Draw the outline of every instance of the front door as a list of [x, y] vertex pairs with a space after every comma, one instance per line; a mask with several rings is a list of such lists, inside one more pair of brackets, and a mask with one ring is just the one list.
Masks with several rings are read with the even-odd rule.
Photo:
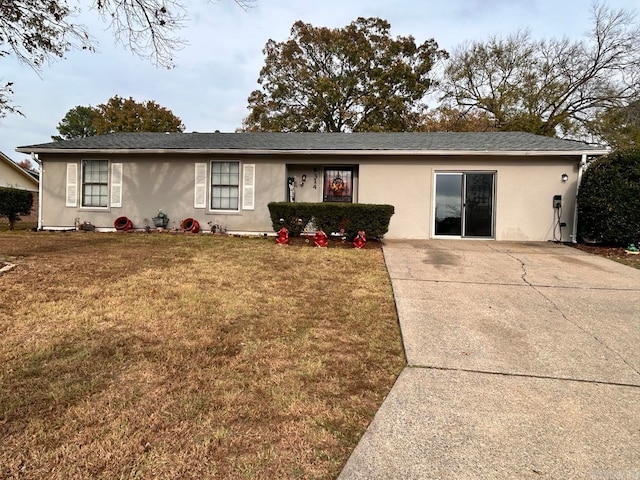
[[480, 172], [453, 172], [451, 173], [436, 173], [435, 182], [435, 199], [434, 232], [436, 236], [475, 237], [493, 238], [494, 189], [494, 173]]

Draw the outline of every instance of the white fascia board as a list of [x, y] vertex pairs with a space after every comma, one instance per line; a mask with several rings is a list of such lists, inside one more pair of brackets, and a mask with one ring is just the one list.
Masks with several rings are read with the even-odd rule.
[[483, 151], [469, 150], [287, 150], [225, 149], [67, 149], [45, 148], [34, 148], [30, 149], [15, 149], [21, 153], [31, 153], [46, 154], [50, 153], [61, 154], [166, 154], [195, 155], [209, 154], [224, 155], [232, 154], [241, 155], [316, 155], [327, 156], [331, 155], [352, 156], [479, 156], [572, 156], [577, 155], [598, 156], [608, 154], [610, 150], [575, 150], [527, 151], [487, 150]]

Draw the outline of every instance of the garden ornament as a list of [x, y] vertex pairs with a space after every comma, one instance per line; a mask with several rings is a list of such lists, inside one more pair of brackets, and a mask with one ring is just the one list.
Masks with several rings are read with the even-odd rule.
[[288, 245], [289, 243], [289, 232], [287, 228], [283, 226], [277, 233], [276, 242], [276, 244], [281, 245]]
[[315, 246], [317, 247], [324, 248], [326, 248], [328, 243], [328, 238], [325, 232], [320, 229], [316, 233], [313, 238]]
[[366, 243], [366, 236], [364, 230], [359, 230], [353, 242], [354, 247], [358, 249], [362, 249], [365, 247]]

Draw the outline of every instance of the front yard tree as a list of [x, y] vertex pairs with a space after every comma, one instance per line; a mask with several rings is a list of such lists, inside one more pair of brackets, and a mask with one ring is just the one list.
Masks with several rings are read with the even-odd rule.
[[95, 134], [102, 134], [120, 132], [182, 132], [185, 128], [180, 118], [174, 115], [172, 111], [159, 105], [155, 101], [137, 102], [131, 97], [125, 99], [116, 95], [103, 104], [96, 106], [97, 114], [94, 120]]
[[13, 231], [15, 222], [19, 221], [21, 215], [29, 215], [33, 205], [33, 196], [32, 192], [17, 189], [0, 187], [0, 217], [6, 217], [9, 222], [9, 229]]
[[637, 97], [640, 86], [640, 27], [634, 12], [622, 10], [614, 11], [602, 4], [593, 4], [593, 27], [585, 40], [571, 41], [567, 39], [533, 40], [528, 33], [519, 32], [506, 38], [494, 37], [486, 42], [473, 42], [460, 47], [453, 53], [446, 69], [443, 83], [444, 99], [461, 108], [487, 112], [495, 119], [496, 126], [502, 130], [521, 130], [549, 136], [561, 135], [576, 136], [589, 131], [589, 124], [597, 113], [609, 107], [617, 106]]
[[76, 106], [68, 111], [58, 125], [57, 129], [60, 135], [51, 136], [56, 141], [78, 138], [82, 138], [95, 135], [96, 131], [95, 123], [99, 113], [98, 109], [90, 106]]
[[250, 113], [243, 123], [244, 131], [344, 132], [373, 131], [403, 131], [412, 129], [424, 107], [423, 99], [433, 83], [430, 73], [435, 63], [446, 55], [432, 38], [418, 46], [412, 36], [391, 38], [389, 22], [378, 18], [359, 18], [343, 28], [331, 29], [298, 21], [293, 25], [290, 38], [284, 42], [268, 41], [264, 49], [266, 57], [258, 79], [261, 89], [253, 91], [248, 98]]
[[[150, 59], [154, 65], [169, 67], [173, 66], [173, 54], [185, 44], [184, 40], [177, 36], [177, 32], [184, 28], [187, 17], [187, 7], [179, 0], [152, 0], [136, 1], [102, 0], [87, 2], [76, 8], [69, 7], [66, 0], [1, 0], [0, 5], [0, 58], [12, 56], [38, 72], [44, 64], [59, 58], [63, 58], [66, 52], [75, 49], [94, 50], [95, 43], [86, 26], [77, 21], [78, 15], [84, 10], [95, 10], [111, 28], [118, 42], [139, 56]], [[9, 113], [17, 111], [10, 101], [12, 82], [0, 85], [0, 118]], [[246, 9], [257, 0], [235, 0], [236, 4]]]

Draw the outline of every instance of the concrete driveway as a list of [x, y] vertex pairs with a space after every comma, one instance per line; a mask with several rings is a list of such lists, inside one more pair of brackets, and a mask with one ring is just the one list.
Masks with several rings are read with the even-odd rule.
[[640, 270], [554, 243], [517, 243], [474, 241], [388, 241], [383, 249], [394, 291], [408, 363], [338, 478], [343, 479], [514, 478], [553, 478], [640, 479]]

